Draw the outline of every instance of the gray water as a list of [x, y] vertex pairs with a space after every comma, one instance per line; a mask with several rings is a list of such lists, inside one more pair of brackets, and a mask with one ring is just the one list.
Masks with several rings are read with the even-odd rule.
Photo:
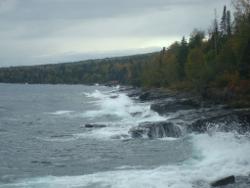
[[[161, 116], [150, 110], [150, 104], [132, 100], [123, 93], [119, 92], [117, 88], [110, 88], [102, 86], [64, 85], [34, 85], [0, 84], [0, 187], [104, 187], [165, 187], [186, 188], [194, 186], [207, 187], [210, 181], [226, 175], [243, 175], [250, 172], [250, 140], [244, 136], [239, 137], [232, 133], [216, 133], [212, 136], [205, 134], [190, 134], [178, 139], [171, 138], [159, 139], [131, 139], [128, 130], [142, 122], [151, 122], [167, 120], [167, 116]], [[108, 127], [88, 129], [83, 126], [88, 123], [104, 124]]]

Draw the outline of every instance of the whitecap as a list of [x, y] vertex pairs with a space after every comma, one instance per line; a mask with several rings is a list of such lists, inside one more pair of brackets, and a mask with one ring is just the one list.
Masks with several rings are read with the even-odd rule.
[[47, 114], [56, 115], [68, 115], [74, 112], [75, 111], [65, 110], [59, 110], [54, 112], [50, 112]]
[[107, 124], [107, 127], [99, 130], [93, 130], [92, 132], [88, 132], [88, 136], [85, 131], [79, 135], [83, 137], [89, 136], [93, 136], [95, 138], [105, 138], [103, 139], [114, 137], [114, 136], [127, 134], [130, 128], [144, 122], [152, 122], [163, 121], [169, 118], [161, 116], [156, 112], [152, 111], [150, 108], [150, 103], [142, 103], [136, 102], [129, 98], [126, 94], [117, 92], [113, 93], [114, 92], [105, 92], [97, 90], [91, 93], [83, 93], [88, 97], [95, 99], [93, 102], [96, 106], [96, 110], [90, 110], [82, 113], [81, 116], [85, 118], [89, 119], [93, 121], [97, 119], [103, 124]]

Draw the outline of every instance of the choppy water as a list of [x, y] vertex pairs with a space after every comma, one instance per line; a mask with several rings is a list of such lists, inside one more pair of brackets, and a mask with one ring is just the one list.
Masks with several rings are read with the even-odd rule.
[[[167, 138], [163, 139], [131, 139], [128, 130], [142, 122], [167, 120], [169, 116], [163, 117], [150, 110], [150, 104], [137, 102], [131, 99], [123, 93], [118, 92], [118, 88], [110, 88], [99, 86], [40, 85], [30, 85], [0, 84], [0, 187], [28, 187], [32, 188], [49, 187], [60, 187], [115, 188], [154, 188], [170, 187], [174, 188], [209, 187], [209, 182], [227, 175], [245, 175], [250, 172], [250, 139], [245, 136], [237, 136], [233, 133], [225, 133], [217, 132], [212, 135], [204, 134], [190, 134], [178, 139]], [[84, 128], [85, 123], [95, 123], [108, 125], [107, 127], [95, 129]]]

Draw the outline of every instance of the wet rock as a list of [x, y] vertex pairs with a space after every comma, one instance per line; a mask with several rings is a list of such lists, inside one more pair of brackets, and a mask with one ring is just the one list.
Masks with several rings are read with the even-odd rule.
[[174, 100], [169, 99], [168, 100], [160, 101], [155, 103], [151, 105], [151, 110], [158, 112], [160, 114], [165, 114], [171, 112], [176, 112], [180, 110], [183, 110], [196, 109], [200, 107], [200, 105], [198, 101], [195, 101], [191, 99], [172, 99]]
[[110, 96], [111, 99], [115, 99], [119, 97], [118, 95], [114, 95]]
[[231, 100], [236, 97], [235, 91], [232, 90], [232, 88], [224, 87], [226, 88], [219, 88], [221, 89], [213, 88], [206, 88], [201, 94], [203, 98], [212, 102], [216, 104], [224, 103]]
[[172, 137], [177, 138], [181, 136], [182, 135], [182, 131], [180, 127], [177, 126], [172, 123], [166, 122], [156, 122], [152, 123], [143, 123], [136, 127], [130, 129], [129, 132], [130, 133], [132, 138], [140, 138], [147, 137], [152, 139], [157, 138]]
[[134, 117], [142, 115], [142, 112], [135, 112], [133, 113], [129, 113]]
[[140, 96], [139, 94], [139, 99], [142, 101], [149, 101], [163, 99], [170, 97], [176, 96], [176, 93], [172, 91], [166, 89], [162, 89], [158, 88], [159, 89], [153, 89], [145, 90], [141, 91]]
[[130, 89], [132, 90], [127, 90], [126, 92], [127, 96], [132, 97], [136, 97], [140, 96], [142, 92], [141, 89]]
[[139, 91], [139, 88], [132, 86], [120, 86], [119, 91], [120, 92], [126, 92], [133, 91], [138, 89]]
[[235, 176], [229, 176], [224, 178], [223, 178], [215, 181], [211, 183], [211, 186], [214, 187], [224, 186], [230, 184], [234, 184], [235, 182]]
[[217, 114], [217, 116], [207, 118], [198, 120], [196, 121], [190, 125], [188, 127], [189, 132], [194, 132], [203, 133], [208, 131], [212, 129], [216, 131], [220, 131], [227, 132], [235, 131], [240, 134], [245, 134], [246, 132], [250, 132], [250, 112], [248, 111], [234, 111], [229, 113], [220, 115], [221, 114]]
[[85, 126], [83, 127], [88, 128], [102, 128], [106, 127], [106, 125], [100, 124], [85, 124]]
[[142, 94], [139, 96], [139, 99], [143, 101], [148, 100], [150, 100], [150, 92], [146, 92]]

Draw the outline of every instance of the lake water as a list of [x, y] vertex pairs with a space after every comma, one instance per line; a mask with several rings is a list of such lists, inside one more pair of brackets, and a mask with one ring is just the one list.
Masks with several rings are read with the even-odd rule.
[[[143, 122], [152, 122], [168, 120], [169, 116], [161, 116], [150, 110], [150, 103], [144, 103], [131, 99], [124, 93], [120, 92], [118, 87], [71, 85], [34, 85], [0, 84], [0, 188], [6, 188], [26, 187], [31, 188], [81, 188], [164, 188], [168, 187], [173, 188], [209, 187], [209, 182], [228, 175], [247, 175], [250, 171], [250, 141], [248, 136], [238, 135], [231, 133], [216, 132], [212, 135], [208, 134], [189, 134], [177, 139], [172, 138], [156, 139], [131, 139], [129, 129]], [[84, 128], [87, 123], [103, 124], [107, 126], [102, 128]]]

